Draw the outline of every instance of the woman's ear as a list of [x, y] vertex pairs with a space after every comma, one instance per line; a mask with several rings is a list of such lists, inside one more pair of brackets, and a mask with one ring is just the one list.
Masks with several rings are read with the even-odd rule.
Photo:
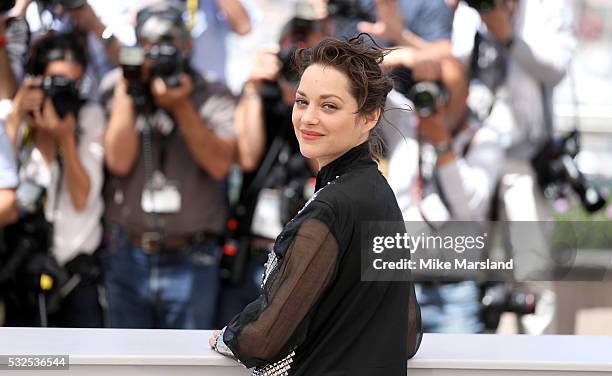
[[365, 115], [364, 120], [365, 118], [365, 130], [369, 132], [370, 131], [375, 127], [378, 122], [382, 112], [381, 108], [378, 108]]

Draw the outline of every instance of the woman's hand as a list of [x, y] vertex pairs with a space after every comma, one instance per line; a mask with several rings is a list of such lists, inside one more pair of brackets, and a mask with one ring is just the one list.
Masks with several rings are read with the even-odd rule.
[[210, 345], [211, 349], [216, 350], [216, 343], [218, 338], [222, 331], [220, 330], [215, 330], [209, 340], [209, 347]]

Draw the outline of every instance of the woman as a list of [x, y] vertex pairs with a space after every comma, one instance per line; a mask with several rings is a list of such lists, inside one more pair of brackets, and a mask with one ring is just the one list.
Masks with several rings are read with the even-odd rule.
[[319, 167], [315, 195], [283, 230], [279, 236], [270, 255], [263, 281], [264, 293], [235, 317], [221, 333], [215, 333], [210, 341], [212, 347], [222, 354], [235, 357], [248, 367], [256, 367], [253, 375], [406, 375], [406, 360], [414, 355], [419, 346], [421, 336], [420, 315], [412, 284], [408, 282], [361, 281], [361, 256], [367, 246], [360, 244], [365, 221], [380, 221], [402, 223], [402, 216], [394, 196], [384, 177], [379, 173], [370, 148], [372, 132], [378, 122], [387, 94], [393, 86], [378, 66], [384, 56], [381, 49], [367, 46], [361, 37], [347, 42], [334, 39], [325, 39], [313, 48], [299, 51], [295, 58], [301, 77], [293, 109], [293, 125], [303, 156], [317, 160]]

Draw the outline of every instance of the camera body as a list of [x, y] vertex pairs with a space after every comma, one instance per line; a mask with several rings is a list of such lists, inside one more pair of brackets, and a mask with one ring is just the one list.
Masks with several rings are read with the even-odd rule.
[[50, 98], [57, 113], [60, 118], [64, 118], [67, 114], [71, 113], [76, 116], [78, 113], [83, 101], [80, 96], [76, 81], [68, 79], [66, 77], [58, 75], [53, 75], [43, 78], [42, 89], [46, 96]]
[[292, 63], [294, 54], [298, 49], [296, 45], [292, 45], [288, 47], [283, 49], [278, 53], [278, 57], [281, 62], [280, 74], [286, 81], [295, 86], [299, 83], [299, 76], [295, 70]]
[[447, 102], [449, 95], [448, 91], [441, 81], [415, 81], [412, 72], [409, 68], [402, 67], [394, 69], [390, 74], [394, 82], [394, 86], [395, 90], [402, 94], [412, 102], [418, 115], [422, 117], [427, 117], [436, 113], [437, 106], [442, 102]]
[[148, 51], [147, 55], [152, 61], [152, 75], [161, 78], [168, 87], [176, 87], [180, 86], [180, 76], [186, 71], [184, 70], [186, 58], [180, 49], [168, 42], [163, 41], [160, 43], [155, 45]]
[[124, 77], [128, 83], [128, 92], [134, 99], [136, 107], [141, 111], [145, 111], [152, 108], [153, 104], [149, 84], [143, 77], [143, 66], [146, 58], [150, 58], [152, 62], [151, 73], [151, 77], [160, 77], [168, 87], [176, 87], [180, 86], [180, 76], [185, 72], [187, 58], [180, 49], [168, 42], [162, 42], [155, 45], [146, 53], [143, 47], [137, 46], [130, 47], [124, 46], [120, 51], [119, 58], [119, 62], [122, 68]]
[[484, 13], [490, 11], [495, 8], [496, 4], [496, 0], [465, 0], [468, 6], [472, 7], [473, 8], [479, 12]]
[[578, 195], [584, 208], [591, 213], [595, 212], [606, 206], [606, 199], [603, 193], [592, 184], [588, 180], [580, 170], [575, 160], [576, 156], [580, 151], [579, 132], [575, 130], [565, 137], [557, 138], [553, 138], [544, 144], [544, 145], [532, 160], [532, 165], [537, 174], [538, 182], [546, 197], [553, 198], [557, 198], [563, 196], [568, 186]]
[[482, 302], [481, 318], [487, 329], [492, 330], [496, 329], [499, 323], [501, 316], [504, 312], [510, 312], [519, 315], [523, 315], [534, 314], [536, 309], [536, 302], [537, 298], [535, 294], [529, 290], [518, 288], [513, 288], [501, 283], [489, 283], [481, 287], [482, 293], [481, 304]]
[[[45, 218], [42, 208], [35, 212], [23, 215], [18, 222], [4, 228], [3, 241], [4, 251], [0, 252], [0, 293], [7, 302], [11, 302], [10, 306], [15, 307], [24, 320], [29, 320], [25, 317], [38, 317], [39, 313], [34, 316], [30, 314], [41, 310], [39, 305], [40, 295], [44, 294], [46, 303], [45, 312], [38, 312], [42, 314], [51, 314], [59, 310], [61, 298], [60, 289], [67, 279], [67, 275], [50, 252], [53, 238], [53, 226]], [[28, 326], [39, 325], [42, 323], [27, 321]]]

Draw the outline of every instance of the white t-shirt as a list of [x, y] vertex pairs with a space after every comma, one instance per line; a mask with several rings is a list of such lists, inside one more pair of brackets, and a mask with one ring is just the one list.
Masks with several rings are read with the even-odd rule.
[[[42, 155], [38, 149], [34, 148], [28, 160], [22, 164], [19, 173], [21, 180], [28, 179], [47, 189], [47, 200], [45, 204], [45, 215], [48, 221], [53, 222], [53, 253], [61, 265], [70, 260], [80, 253], [92, 254], [99, 246], [102, 236], [102, 228], [101, 221], [104, 205], [101, 193], [103, 182], [103, 136], [105, 120], [101, 106], [93, 103], [88, 103], [82, 107], [79, 115], [78, 122], [80, 130], [77, 148], [80, 161], [90, 180], [90, 191], [86, 206], [82, 211], [78, 211], [74, 208], [64, 174], [60, 173], [59, 163], [55, 160], [50, 166], [45, 162]], [[59, 180], [61, 175], [63, 177], [60, 184]]]
[[[454, 137], [452, 146], [456, 159], [436, 169], [435, 173], [439, 186], [433, 181], [423, 188], [423, 194], [419, 197], [416, 189], [419, 173], [418, 163], [420, 146], [415, 136], [416, 132], [415, 120], [412, 113], [405, 110], [411, 106], [410, 102], [398, 93], [393, 90], [387, 99], [385, 115], [382, 125], [385, 130], [385, 137], [390, 148], [388, 175], [388, 182], [395, 194], [405, 221], [422, 221], [423, 215], [430, 221], [440, 222], [453, 221], [485, 221], [490, 205], [492, 196], [504, 162], [504, 154], [495, 133], [472, 122], [469, 127]], [[383, 122], [392, 123], [391, 127]], [[468, 152], [463, 155], [468, 145]]]

